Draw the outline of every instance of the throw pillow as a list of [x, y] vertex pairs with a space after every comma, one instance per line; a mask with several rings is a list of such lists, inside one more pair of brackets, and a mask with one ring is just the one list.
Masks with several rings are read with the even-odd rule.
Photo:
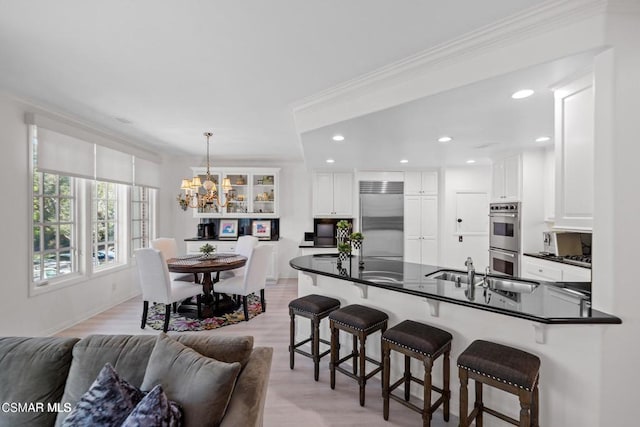
[[178, 427], [182, 425], [182, 415], [180, 407], [176, 403], [169, 401], [161, 386], [157, 385], [142, 399], [125, 420], [121, 427]]
[[135, 387], [119, 377], [117, 373], [111, 365], [107, 363], [100, 372], [98, 376], [89, 389], [80, 399], [75, 407], [61, 424], [65, 427], [94, 425], [107, 426], [120, 426], [130, 413], [143, 398], [143, 393]]
[[141, 388], [147, 391], [156, 385], [160, 384], [168, 397], [181, 405], [184, 411], [184, 427], [219, 425], [223, 418], [241, 368], [241, 364], [237, 362], [231, 363], [222, 362], [203, 356], [194, 350], [179, 343], [165, 334], [160, 334], [152, 351]]

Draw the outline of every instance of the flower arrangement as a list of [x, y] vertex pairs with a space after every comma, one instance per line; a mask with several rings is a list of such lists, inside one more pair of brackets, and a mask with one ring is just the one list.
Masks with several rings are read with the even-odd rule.
[[351, 224], [349, 221], [345, 220], [341, 220], [337, 222], [336, 227], [339, 229], [349, 229], [351, 228]]

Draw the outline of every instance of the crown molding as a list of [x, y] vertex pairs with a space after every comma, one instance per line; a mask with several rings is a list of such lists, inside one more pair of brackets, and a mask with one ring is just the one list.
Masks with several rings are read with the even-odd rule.
[[489, 50], [538, 34], [544, 33], [605, 12], [609, 3], [620, 3], [619, 7], [635, 5], [637, 0], [550, 0], [540, 5], [526, 10], [468, 33], [462, 36], [387, 65], [302, 99], [292, 104], [292, 110], [294, 114], [376, 83], [392, 79], [401, 74], [409, 73], [415, 70], [434, 67], [445, 62], [459, 61], [470, 55], [477, 55]]

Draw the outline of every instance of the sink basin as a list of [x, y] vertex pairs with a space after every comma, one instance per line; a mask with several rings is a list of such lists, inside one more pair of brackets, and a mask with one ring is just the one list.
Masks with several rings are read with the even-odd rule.
[[489, 289], [523, 294], [524, 293], [532, 293], [539, 285], [538, 283], [532, 282], [513, 280], [492, 278], [490, 276], [487, 280]]
[[[459, 284], [468, 284], [468, 278], [467, 274], [459, 271], [451, 270], [441, 270], [430, 274], [425, 277], [432, 279], [450, 281]], [[477, 285], [482, 281], [482, 277], [476, 274], [474, 284]]]
[[367, 271], [361, 273], [360, 278], [364, 280], [370, 281], [375, 283], [390, 284], [398, 284], [403, 282], [403, 275], [399, 273], [395, 272], [383, 271]]

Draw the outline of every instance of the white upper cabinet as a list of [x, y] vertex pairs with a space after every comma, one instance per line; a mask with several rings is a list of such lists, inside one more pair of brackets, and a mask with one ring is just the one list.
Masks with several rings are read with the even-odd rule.
[[521, 155], [514, 155], [494, 162], [492, 170], [493, 174], [492, 189], [492, 200], [497, 202], [504, 201], [519, 201], [521, 196], [520, 190], [522, 185], [521, 160]]
[[[278, 186], [279, 168], [237, 168], [233, 167], [216, 170], [211, 170], [212, 179], [216, 185], [223, 206], [221, 207], [214, 203], [203, 208], [193, 209], [195, 217], [239, 217], [270, 218], [278, 216], [278, 207], [279, 193]], [[193, 167], [193, 176], [199, 176], [203, 183], [206, 176], [206, 168]], [[227, 178], [231, 186], [225, 196], [222, 185]], [[202, 188], [198, 190], [202, 193]]]
[[349, 172], [315, 172], [313, 176], [313, 213], [314, 217], [352, 217], [354, 200], [353, 191], [353, 174]]
[[438, 265], [438, 196], [404, 196], [404, 232], [405, 236], [404, 257], [404, 262], [432, 265]]
[[593, 76], [589, 74], [555, 90], [555, 146], [556, 170], [555, 227], [569, 229], [591, 230], [593, 219], [594, 191], [594, 99]]
[[406, 171], [404, 179], [404, 195], [434, 195], [438, 194], [438, 171]]

